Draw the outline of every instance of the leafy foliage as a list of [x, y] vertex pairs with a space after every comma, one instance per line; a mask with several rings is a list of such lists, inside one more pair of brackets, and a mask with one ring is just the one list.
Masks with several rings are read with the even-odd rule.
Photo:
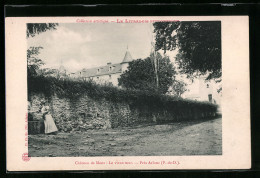
[[169, 92], [174, 95], [180, 97], [181, 97], [182, 94], [186, 91], [187, 91], [186, 87], [187, 85], [186, 83], [180, 80], [175, 80], [173, 83]]
[[[153, 64], [150, 57], [147, 58], [143, 60], [141, 59], [135, 60], [129, 63], [128, 70], [124, 72], [118, 80], [119, 82], [119, 86], [129, 89], [148, 91], [156, 92], [156, 85], [154, 69]], [[158, 72], [159, 80], [159, 88], [158, 92], [164, 94], [168, 91], [168, 89], [172, 84], [174, 79], [173, 78], [176, 72], [168, 57], [163, 57], [158, 53], [159, 68]]]
[[164, 50], [165, 53], [167, 49], [168, 50], [174, 50], [178, 48], [179, 53], [176, 58], [182, 73], [188, 74], [188, 77], [193, 77], [199, 75], [209, 74], [207, 79], [213, 79], [220, 78], [222, 70], [221, 69], [221, 21], [215, 21], [211, 22], [207, 21], [194, 21], [190, 22], [184, 21], [182, 22], [158, 22], [154, 23], [154, 31], [156, 34], [156, 50]]
[[143, 107], [150, 108], [151, 111], [163, 110], [167, 110], [170, 112], [184, 112], [188, 109], [198, 108], [203, 111], [207, 110], [214, 112], [217, 106], [207, 102], [202, 102], [187, 100], [183, 99], [179, 97], [164, 95], [156, 93], [149, 91], [122, 89], [115, 87], [96, 84], [95, 82], [91, 81], [77, 81], [60, 79], [52, 77], [35, 76], [28, 79], [28, 96], [32, 95], [34, 93], [41, 93], [48, 97], [56, 94], [59, 98], [67, 98], [73, 100], [77, 100], [80, 96], [86, 95], [91, 98], [97, 100], [104, 99], [108, 101], [115, 102], [119, 103], [124, 102], [128, 103], [131, 107], [136, 108], [141, 108]]
[[26, 32], [27, 38], [32, 37], [33, 37], [37, 34], [44, 32], [48, 30], [52, 30], [53, 29], [55, 30], [58, 25], [58, 23], [27, 23], [27, 30]]
[[39, 50], [43, 48], [41, 47], [29, 47], [31, 48], [27, 49], [27, 73], [28, 77], [30, 77], [38, 75], [38, 72], [41, 66], [44, 65], [44, 62], [40, 59], [38, 57], [39, 52], [40, 54]]
[[[124, 89], [108, 86], [99, 85], [91, 81], [82, 81], [62, 80], [57, 78], [37, 76], [35, 77], [29, 78], [28, 83], [29, 84], [28, 91], [28, 97], [41, 93], [50, 101], [55, 94], [59, 98], [69, 99], [73, 103], [80, 101], [80, 97], [86, 96], [96, 101], [100, 100], [102, 101], [109, 101], [115, 107], [111, 107], [111, 127], [125, 126], [124, 124], [145, 123], [146, 122], [151, 123], [151, 119], [156, 116], [158, 120], [156, 122], [160, 123], [165, 122], [179, 121], [193, 119], [199, 119], [203, 118], [208, 119], [216, 114], [217, 106], [207, 102], [200, 102], [183, 99], [179, 97], [175, 97], [147, 91], [133, 90]], [[61, 130], [68, 131], [72, 130], [72, 124], [76, 126], [78, 125], [73, 118], [60, 117], [62, 118], [56, 118], [57, 125]], [[128, 104], [131, 113], [130, 115], [117, 113], [118, 107], [121, 103]], [[93, 129], [95, 126], [95, 122], [91, 125], [84, 125], [84, 122], [79, 124], [84, 128], [75, 128], [80, 130]], [[102, 127], [105, 125], [98, 122], [98, 127]], [[126, 123], [124, 117], [130, 117]]]
[[[42, 73], [46, 73], [44, 74], [49, 75], [54, 72], [54, 71], [46, 69], [44, 70], [40, 70], [40, 67], [45, 64], [44, 63], [42, 60], [38, 58], [39, 52], [40, 54], [40, 49], [44, 49], [40, 46], [38, 47], [30, 47], [27, 51], [27, 74], [29, 78], [37, 75], [41, 72]], [[26, 34], [27, 32], [27, 38], [32, 37], [33, 37], [37, 34], [44, 32], [48, 30], [56, 29], [56, 28], [58, 25], [58, 23], [27, 23], [27, 29]]]

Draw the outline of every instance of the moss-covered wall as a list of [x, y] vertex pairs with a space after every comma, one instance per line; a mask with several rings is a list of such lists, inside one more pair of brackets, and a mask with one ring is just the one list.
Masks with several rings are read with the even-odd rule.
[[[42, 115], [39, 111], [41, 101], [46, 101], [46, 104], [50, 106], [51, 112], [56, 124], [60, 131], [68, 132], [73, 131], [85, 131], [91, 129], [101, 129], [121, 127], [131, 126], [150, 123], [163, 123], [186, 120], [199, 119], [209, 119], [215, 115], [215, 109], [207, 109], [203, 110], [204, 106], [198, 107], [194, 104], [190, 105], [182, 101], [170, 105], [157, 107], [152, 107], [152, 104], [148, 105], [136, 102], [132, 102], [130, 103], [126, 101], [110, 101], [103, 99], [94, 99], [84, 95], [75, 99], [63, 98], [59, 98], [56, 94], [46, 97], [42, 94], [38, 93], [30, 93], [30, 107], [28, 112], [32, 114], [34, 120], [42, 120]], [[200, 106], [200, 103], [196, 104]]]

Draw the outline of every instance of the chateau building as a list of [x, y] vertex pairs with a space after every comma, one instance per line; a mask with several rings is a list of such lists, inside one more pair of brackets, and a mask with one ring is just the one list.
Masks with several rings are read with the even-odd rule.
[[[111, 84], [114, 86], [118, 86], [118, 79], [124, 71], [126, 71], [130, 62], [134, 60], [133, 59], [128, 49], [127, 49], [123, 59], [121, 63], [113, 64], [110, 62], [103, 66], [92, 68], [87, 69], [85, 68], [77, 72], [73, 73], [67, 73], [66, 69], [61, 65], [58, 71], [57, 76], [60, 78], [68, 78], [71, 80], [92, 80], [100, 84]], [[206, 101], [217, 104], [220, 104], [221, 98], [220, 94], [217, 92], [218, 86], [214, 81], [206, 81], [204, 76], [196, 79], [191, 83], [188, 80], [184, 82], [188, 84], [186, 87], [187, 91], [183, 93], [182, 97], [188, 99], [200, 101]]]
[[220, 105], [221, 103], [221, 94], [217, 92], [217, 89], [220, 88], [219, 84], [214, 82], [213, 80], [208, 81], [204, 80], [207, 78], [202, 76], [193, 81], [193, 82], [187, 85], [187, 91], [184, 93], [182, 97], [188, 99], [200, 101], [207, 101], [216, 104]]
[[71, 73], [67, 76], [70, 78], [75, 79], [88, 80], [92, 80], [98, 83], [104, 83], [111, 84], [115, 86], [118, 86], [118, 79], [123, 72], [127, 70], [129, 63], [129, 62], [133, 61], [132, 57], [128, 49], [127, 50], [123, 59], [121, 63], [112, 64], [111, 62], [107, 63], [107, 65], [93, 68], [86, 69], [82, 69], [81, 71], [75, 73]]

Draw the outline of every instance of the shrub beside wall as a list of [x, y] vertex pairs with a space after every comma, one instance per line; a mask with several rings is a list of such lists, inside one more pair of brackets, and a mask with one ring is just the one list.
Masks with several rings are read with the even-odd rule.
[[51, 112], [60, 131], [68, 132], [73, 131], [85, 131], [91, 129], [103, 129], [130, 126], [148, 123], [163, 123], [187, 120], [208, 119], [215, 116], [217, 110], [217, 106], [210, 103], [185, 100], [180, 98], [141, 91], [119, 89], [115, 87], [98, 85], [93, 82], [64, 80], [53, 78], [38, 77], [36, 78], [28, 79], [28, 100], [31, 101], [31, 107], [30, 111], [32, 114], [34, 119], [39, 120], [43, 118], [39, 112], [38, 112], [41, 100], [45, 100], [50, 106]]

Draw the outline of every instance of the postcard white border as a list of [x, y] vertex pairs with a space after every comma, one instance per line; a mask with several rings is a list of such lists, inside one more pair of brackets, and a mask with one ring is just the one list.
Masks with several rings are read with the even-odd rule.
[[[251, 150], [250, 127], [250, 102], [249, 57], [249, 20], [248, 16], [196, 16], [139, 17], [124, 17], [119, 17], [8, 17], [5, 19], [6, 57], [6, 128], [7, 171], [14, 171], [77, 170], [141, 170], [196, 169], [249, 169], [251, 166]], [[43, 157], [39, 158], [33, 157], [28, 161], [23, 161], [22, 155], [29, 151], [25, 145], [25, 119], [27, 111], [26, 58], [27, 43], [26, 42], [26, 23], [77, 23], [77, 19], [106, 19], [112, 21], [118, 19], [127, 19], [153, 20], [165, 19], [187, 21], [199, 21], [220, 20], [222, 29], [222, 54], [223, 78], [222, 85], [223, 89], [222, 102], [222, 111], [223, 115], [222, 120], [223, 143], [222, 147], [223, 151], [223, 155], [213, 156], [155, 156], [129, 157], [127, 156], [121, 157]], [[144, 161], [179, 161], [180, 165], [150, 165], [146, 164], [118, 165], [112, 165], [108, 164], [102, 165], [76, 165], [75, 161], [130, 161], [135, 162]]]

